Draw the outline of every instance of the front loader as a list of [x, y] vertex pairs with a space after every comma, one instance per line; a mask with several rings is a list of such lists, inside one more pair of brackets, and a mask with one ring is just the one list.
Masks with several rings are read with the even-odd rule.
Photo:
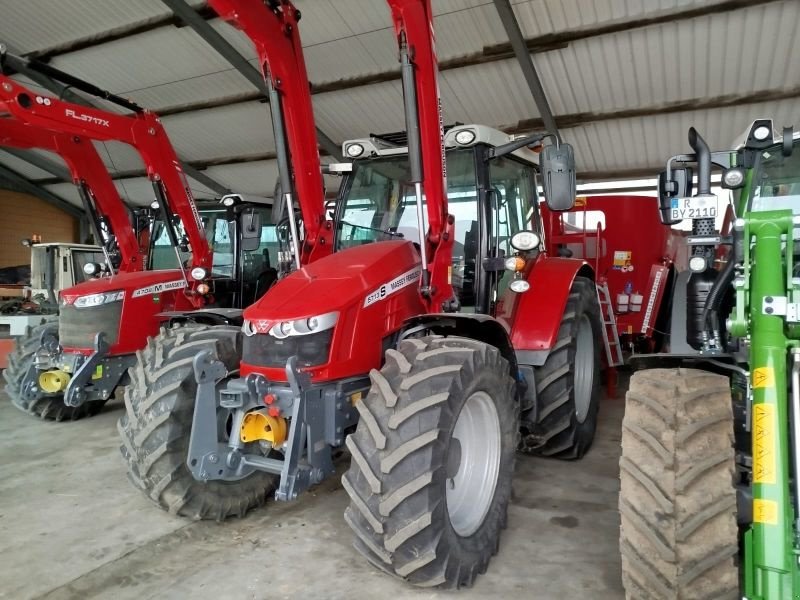
[[[770, 119], [755, 120], [736, 149], [712, 153], [698, 132], [691, 128], [688, 138], [694, 153], [672, 157], [661, 179], [662, 216], [668, 224], [691, 218], [689, 273], [677, 278], [667, 354], [636, 357], [639, 370], [632, 376], [623, 421], [620, 500], [623, 582], [627, 598], [744, 598], [748, 600], [780, 600], [800, 597], [800, 283], [800, 137], [789, 128], [777, 135]], [[733, 218], [718, 227], [726, 205], [711, 194], [711, 170], [722, 169], [722, 186], [731, 189]], [[697, 171], [697, 193], [691, 195], [693, 168]]]
[[[210, 206], [196, 206], [182, 169], [159, 118], [133, 103], [45, 65], [3, 53], [0, 57], [4, 70], [21, 61], [90, 94], [99, 95], [131, 113], [118, 114], [65, 102], [30, 90], [9, 77], [0, 74], [0, 129], [13, 144], [55, 151], [65, 159], [78, 186], [87, 213], [106, 252], [106, 265], [86, 264], [86, 273], [96, 277], [60, 292], [58, 321], [35, 329], [20, 341], [8, 390], [15, 405], [44, 418], [68, 421], [96, 413], [120, 385], [128, 383], [127, 370], [135, 361], [135, 355], [175, 310], [186, 320], [186, 312], [193, 312], [192, 321], [228, 323], [230, 310], [249, 304], [278, 278], [269, 258], [270, 246], [275, 244], [274, 229], [268, 226], [268, 206], [245, 202], [233, 194]], [[112, 140], [128, 144], [140, 154], [153, 186], [155, 215], [146, 252], [142, 251], [131, 219], [92, 143]]]
[[[128, 404], [151, 407], [138, 418], [142, 426], [160, 414], [159, 427], [125, 436], [123, 453], [148, 457], [132, 467], [130, 476], [165, 509], [195, 518], [219, 518], [243, 512], [274, 487], [277, 500], [291, 500], [334, 473], [333, 455], [343, 445], [351, 452], [351, 465], [342, 482], [351, 500], [344, 517], [355, 532], [355, 548], [380, 569], [420, 586], [469, 586], [497, 550], [511, 492], [515, 451], [578, 459], [589, 449], [594, 435], [599, 398], [601, 319], [592, 267], [586, 261], [548, 256], [543, 245], [536, 181], [541, 178], [550, 209], [569, 209], [575, 197], [575, 173], [571, 147], [557, 140], [543, 149], [540, 166], [528, 146], [540, 143], [546, 134], [516, 140], [494, 129], [471, 124], [442, 131], [430, 3], [426, 0], [390, 0], [401, 60], [407, 133], [344, 142], [343, 153], [354, 161], [345, 169], [333, 221], [322, 224], [332, 251], [282, 279], [264, 297], [245, 310], [241, 331], [219, 328], [216, 342], [201, 346], [162, 333], [132, 370], [141, 384], [134, 386]], [[244, 0], [211, 0], [211, 6], [255, 41], [258, 48], [281, 39], [299, 49], [298, 13], [288, 0], [266, 3]], [[280, 79], [275, 58], [259, 53], [272, 86]], [[311, 115], [307, 85], [301, 91]]]

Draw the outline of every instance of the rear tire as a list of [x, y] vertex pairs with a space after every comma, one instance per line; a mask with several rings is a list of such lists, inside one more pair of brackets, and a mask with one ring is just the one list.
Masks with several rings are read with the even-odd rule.
[[471, 585], [478, 573], [484, 573], [492, 555], [498, 551], [500, 533], [506, 524], [518, 431], [518, 406], [509, 367], [496, 348], [471, 339], [455, 337], [431, 337], [401, 341], [397, 350], [388, 350], [384, 368], [370, 372], [373, 386], [365, 399], [357, 405], [361, 418], [356, 432], [345, 442], [352, 454], [351, 467], [341, 480], [351, 500], [344, 517], [356, 535], [354, 547], [379, 569], [419, 586], [456, 588]]
[[619, 503], [621, 519], [620, 541], [623, 583], [627, 599], [680, 600], [713, 600], [740, 597], [738, 573], [734, 561], [738, 546], [734, 478], [733, 421], [730, 383], [727, 377], [698, 370], [682, 369], [655, 369], [637, 372], [631, 377], [622, 429], [622, 454], [620, 460], [621, 489]]
[[580, 275], [573, 282], [554, 346], [543, 365], [535, 369], [536, 408], [523, 413], [521, 421], [521, 441], [519, 449], [522, 453], [565, 459], [579, 459], [589, 450], [595, 435], [600, 398], [600, 354], [603, 325], [594, 282]]
[[186, 463], [197, 387], [192, 366], [193, 359], [199, 352], [207, 350], [224, 363], [229, 372], [238, 369], [241, 352], [241, 334], [238, 328], [226, 326], [210, 326], [189, 323], [163, 330], [154, 338], [150, 338], [145, 349], [137, 352], [137, 362], [129, 371], [131, 383], [125, 390], [125, 415], [118, 421], [118, 429], [123, 441], [120, 450], [127, 463], [129, 479], [161, 508], [171, 513], [197, 520], [210, 519], [221, 521], [231, 516], [243, 516], [251, 509], [262, 505], [273, 490], [278, 479], [273, 475], [257, 471], [238, 481], [196, 481]]
[[89, 416], [95, 415], [101, 411], [106, 401], [97, 401], [87, 402], [78, 407], [72, 407], [65, 405], [62, 394], [42, 396], [30, 401], [21, 398], [21, 389], [22, 381], [33, 362], [35, 353], [39, 349], [41, 335], [47, 324], [42, 324], [35, 327], [27, 327], [24, 335], [18, 337], [15, 342], [15, 347], [8, 357], [8, 365], [3, 374], [6, 381], [6, 391], [13, 405], [26, 413], [47, 420], [58, 421], [74, 421]]

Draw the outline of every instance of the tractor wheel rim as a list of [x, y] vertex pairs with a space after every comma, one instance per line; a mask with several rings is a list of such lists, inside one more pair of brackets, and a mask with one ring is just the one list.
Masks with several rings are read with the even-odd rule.
[[576, 420], [582, 424], [587, 418], [591, 404], [595, 372], [595, 354], [593, 329], [588, 315], [582, 315], [579, 321], [576, 339], [576, 347], [574, 361], [574, 401]]
[[460, 446], [460, 459], [457, 472], [446, 481], [446, 501], [449, 519], [456, 533], [462, 537], [468, 537], [477, 531], [485, 519], [493, 500], [499, 474], [502, 437], [497, 409], [493, 400], [486, 392], [480, 391], [472, 394], [463, 405], [451, 436], [459, 441], [456, 445]]

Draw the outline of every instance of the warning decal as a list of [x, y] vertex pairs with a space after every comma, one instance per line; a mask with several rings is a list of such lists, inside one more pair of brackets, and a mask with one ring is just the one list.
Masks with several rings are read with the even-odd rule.
[[753, 521], [757, 523], [777, 525], [778, 521], [778, 507], [777, 502], [771, 500], [761, 499], [753, 499]]
[[618, 250], [614, 252], [612, 269], [616, 270], [620, 270], [624, 272], [632, 271], [632, 251], [620, 251]]
[[752, 388], [775, 388], [775, 380], [774, 369], [771, 367], [761, 367], [759, 368], [755, 368], [753, 372], [753, 377]]
[[753, 406], [753, 482], [763, 484], [776, 484], [776, 455], [774, 431], [775, 427], [775, 406], [771, 404], [760, 403]]

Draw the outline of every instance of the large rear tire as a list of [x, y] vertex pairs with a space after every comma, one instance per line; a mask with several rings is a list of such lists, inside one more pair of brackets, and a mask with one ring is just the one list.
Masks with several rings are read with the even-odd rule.
[[257, 471], [240, 480], [200, 482], [194, 478], [186, 463], [197, 387], [192, 366], [193, 359], [200, 352], [206, 350], [224, 363], [229, 372], [238, 369], [241, 352], [241, 333], [236, 327], [185, 324], [162, 330], [157, 337], [149, 339], [145, 349], [137, 353], [137, 362], [129, 371], [131, 383], [125, 390], [125, 415], [118, 421], [118, 430], [122, 438], [121, 452], [126, 462], [130, 480], [161, 508], [175, 514], [196, 520], [209, 519], [223, 520], [231, 516], [243, 516], [251, 509], [263, 504], [275, 487], [275, 475]]
[[620, 540], [623, 582], [627, 599], [678, 600], [714, 600], [740, 597], [738, 575], [734, 560], [737, 550], [736, 491], [733, 485], [734, 465], [732, 404], [729, 378], [704, 371], [681, 369], [655, 369], [637, 372], [631, 378], [622, 430], [622, 455], [620, 461], [621, 490], [619, 500], [621, 520]]
[[500, 532], [506, 525], [518, 432], [518, 406], [509, 367], [496, 348], [471, 339], [430, 337], [402, 341], [397, 350], [387, 350], [384, 368], [371, 371], [372, 387], [365, 400], [357, 405], [361, 417], [356, 432], [345, 442], [352, 454], [351, 467], [341, 480], [352, 501], [345, 512], [345, 519], [355, 533], [355, 548], [378, 568], [418, 586], [462, 587], [471, 585], [478, 573], [483, 573], [499, 545]]
[[563, 315], [555, 344], [543, 365], [535, 370], [536, 407], [522, 414], [520, 452], [530, 454], [565, 459], [580, 459], [591, 446], [595, 435], [600, 398], [600, 355], [603, 325], [594, 282], [580, 275], [574, 280]]
[[35, 327], [27, 327], [25, 334], [16, 338], [14, 350], [8, 355], [8, 365], [3, 374], [6, 384], [5, 389], [13, 405], [27, 414], [37, 416], [45, 420], [60, 421], [73, 421], [99, 413], [106, 401], [97, 401], [87, 402], [78, 407], [72, 407], [65, 405], [62, 394], [42, 396], [33, 400], [26, 400], [21, 397], [21, 391], [22, 381], [34, 360], [34, 356], [40, 345], [41, 335], [47, 324], [43, 324]]

